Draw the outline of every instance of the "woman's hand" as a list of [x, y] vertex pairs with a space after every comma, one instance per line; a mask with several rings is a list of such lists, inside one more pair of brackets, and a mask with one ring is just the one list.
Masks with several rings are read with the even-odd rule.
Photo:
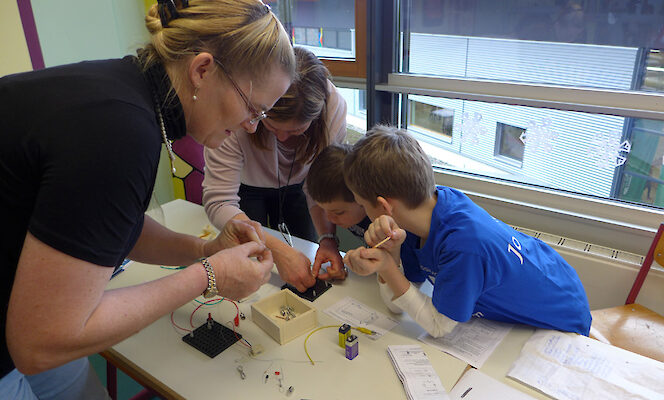
[[[314, 264], [312, 270], [312, 274], [320, 279], [326, 280], [329, 279], [346, 279], [347, 273], [343, 264], [343, 260], [338, 250], [338, 247], [335, 240], [331, 238], [326, 238], [321, 241], [315, 257]], [[326, 272], [320, 273], [321, 267], [324, 262], [330, 262], [330, 266], [326, 270]]]
[[238, 300], [248, 296], [253, 293], [269, 280], [273, 264], [273, 258], [270, 250], [263, 245], [251, 240], [250, 242], [221, 251], [208, 258], [209, 263], [212, 265], [215, 271], [217, 287], [220, 295], [231, 299]]
[[276, 266], [282, 279], [286, 282], [294, 286], [298, 291], [303, 292], [308, 288], [314, 285], [316, 282], [311, 270], [311, 261], [302, 253], [296, 249], [286, 245], [278, 247], [278, 249], [273, 247], [273, 253]]
[[255, 242], [261, 245], [265, 245], [265, 234], [260, 223], [250, 220], [230, 219], [215, 239], [209, 241], [204, 244], [204, 255], [214, 254], [224, 249], [227, 249], [244, 243]]

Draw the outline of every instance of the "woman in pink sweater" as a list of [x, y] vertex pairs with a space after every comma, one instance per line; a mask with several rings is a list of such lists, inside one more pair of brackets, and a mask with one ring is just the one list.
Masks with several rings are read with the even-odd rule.
[[[230, 135], [218, 149], [205, 149], [205, 177], [203, 183], [203, 204], [210, 220], [219, 230], [231, 219], [253, 220], [284, 233], [320, 243], [313, 266], [306, 256], [288, 244], [267, 234], [266, 244], [272, 251], [275, 263], [282, 279], [302, 291], [314, 285], [316, 276], [322, 279], [346, 278], [335, 232], [335, 226], [326, 219], [324, 211], [308, 196], [304, 181], [313, 160], [329, 143], [341, 143], [346, 137], [346, 103], [329, 79], [329, 72], [313, 53], [297, 46], [295, 50], [298, 74], [285, 95], [281, 97], [257, 127], [255, 132], [237, 131]], [[319, 274], [321, 264], [330, 261], [326, 273]]]

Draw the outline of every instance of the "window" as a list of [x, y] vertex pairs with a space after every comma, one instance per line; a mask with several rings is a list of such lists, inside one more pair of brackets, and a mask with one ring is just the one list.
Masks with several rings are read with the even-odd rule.
[[367, 118], [366, 113], [366, 91], [362, 90], [347, 88], [339, 88], [338, 89], [347, 104], [347, 140], [350, 144], [355, 142], [366, 133]]
[[526, 130], [518, 127], [505, 124], [500, 122], [496, 124], [495, 146], [494, 155], [500, 158], [503, 157], [517, 162], [520, 168], [522, 165], [526, 140]]
[[418, 131], [433, 137], [437, 137], [448, 143], [452, 141], [454, 120], [454, 110], [417, 101], [411, 99], [409, 102], [409, 114], [410, 118], [409, 123], [409, 129]]
[[306, 47], [323, 60], [334, 76], [363, 77], [366, 73], [365, 52], [366, 32], [364, 28], [366, 17], [366, 0], [275, 0], [267, 2], [283, 24], [291, 38], [293, 45]]
[[[649, 93], [664, 92], [664, 57], [658, 47], [664, 44], [658, 10], [664, 11], [664, 2], [616, 2], [591, 6], [575, 1], [540, 1], [535, 7], [529, 0], [510, 0], [498, 3], [412, 0], [401, 4], [407, 30], [402, 33], [402, 70], [390, 84], [409, 87], [408, 127], [423, 141], [440, 148], [430, 151], [435, 159], [457, 160], [444, 164], [463, 172], [475, 173], [582, 194], [664, 207], [664, 140], [664, 115], [651, 108], [643, 111], [646, 118], [624, 109], [648, 108], [647, 102], [662, 102], [662, 97], [642, 97]], [[417, 95], [436, 81], [438, 97]], [[434, 111], [440, 108], [445, 127], [434, 126]], [[636, 104], [616, 96], [631, 93], [645, 103]], [[448, 137], [448, 141], [433, 142], [431, 132]], [[415, 80], [396, 82], [402, 75]], [[454, 122], [454, 114], [462, 116], [460, 123]], [[575, 93], [582, 93], [589, 98], [583, 101]]]

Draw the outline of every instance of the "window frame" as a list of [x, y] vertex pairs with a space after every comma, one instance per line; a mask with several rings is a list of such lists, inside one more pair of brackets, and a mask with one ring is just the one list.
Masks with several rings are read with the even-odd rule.
[[[639, 254], [645, 254], [660, 223], [664, 221], [664, 210], [645, 205], [584, 195], [478, 175], [471, 173], [432, 166], [437, 184], [453, 187], [463, 191], [493, 216], [510, 224], [572, 238], [612, 248]], [[384, 80], [374, 75], [376, 94], [385, 93], [402, 96], [401, 104], [406, 103], [409, 94], [534, 107], [664, 121], [664, 93], [613, 90], [462, 78], [413, 74], [396, 72], [393, 66], [382, 66], [393, 69]], [[347, 73], [334, 70], [335, 84], [341, 87], [360, 89], [368, 88], [369, 79], [366, 73], [355, 78], [367, 77], [366, 80], [349, 78]], [[366, 31], [367, 19], [376, 16], [368, 15], [361, 21], [356, 11], [356, 32], [360, 30]], [[360, 3], [375, 2], [379, 0], [357, 0], [356, 9]], [[401, 124], [405, 125], [408, 118], [401, 116]], [[399, 55], [399, 49], [393, 48], [394, 56]], [[434, 146], [423, 141], [423, 147]], [[373, 5], [368, 12], [376, 12]], [[396, 25], [392, 29], [400, 31], [400, 27]], [[358, 52], [355, 59], [362, 61]], [[367, 47], [375, 43], [365, 43]]]
[[367, 54], [366, 50], [367, 42], [367, 0], [355, 0], [355, 60], [349, 60], [321, 57], [320, 58], [334, 77], [366, 78], [366, 62]]
[[521, 168], [523, 167], [523, 159], [525, 151], [525, 144], [523, 144], [523, 148], [521, 150], [521, 155], [520, 159], [514, 158], [501, 152], [501, 148], [506, 134], [505, 131], [505, 127], [521, 130], [522, 134], [526, 132], [526, 128], [523, 128], [501, 122], [497, 122], [495, 128], [494, 157], [504, 163]]

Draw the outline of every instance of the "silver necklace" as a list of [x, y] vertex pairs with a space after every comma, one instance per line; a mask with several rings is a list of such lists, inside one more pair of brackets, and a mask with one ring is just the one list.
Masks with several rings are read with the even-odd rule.
[[173, 175], [177, 172], [174, 164], [175, 162], [175, 157], [173, 152], [172, 147], [171, 141], [167, 138], [164, 120], [161, 110], [158, 104], [156, 104], [156, 109], [160, 125], [162, 137], [165, 144], [167, 148], [169, 154], [171, 165]]

